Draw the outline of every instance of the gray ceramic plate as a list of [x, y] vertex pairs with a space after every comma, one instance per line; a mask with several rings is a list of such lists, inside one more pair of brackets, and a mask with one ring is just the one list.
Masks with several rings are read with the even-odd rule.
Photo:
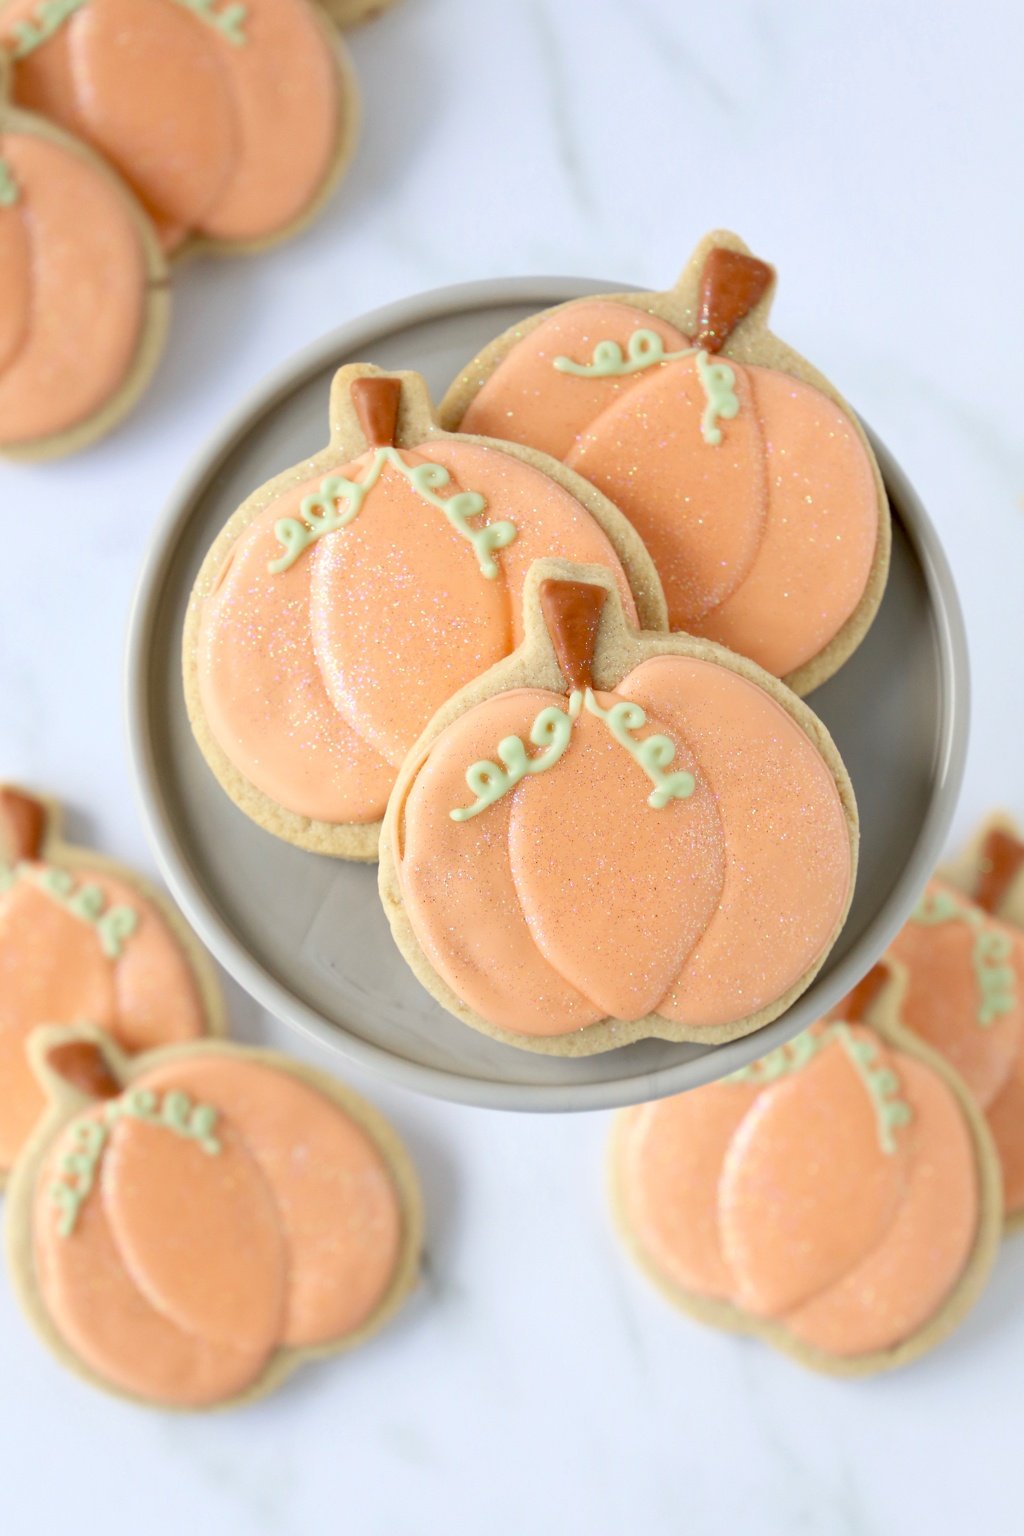
[[857, 890], [846, 929], [813, 986], [785, 1016], [745, 1040], [717, 1048], [647, 1042], [579, 1061], [545, 1057], [499, 1045], [450, 1018], [420, 987], [398, 955], [378, 903], [375, 867], [345, 865], [294, 849], [257, 828], [230, 803], [211, 776], [191, 738], [183, 703], [179, 660], [184, 607], [201, 558], [230, 513], [260, 483], [326, 442], [328, 386], [335, 367], [356, 359], [421, 370], [438, 398], [461, 365], [495, 335], [529, 312], [581, 294], [621, 290], [622, 284], [532, 278], [470, 284], [421, 295], [344, 326], [293, 359], [262, 385], [207, 446], [178, 489], [156, 533], [139, 585], [129, 640], [127, 683], [131, 750], [144, 810], [162, 872], [197, 933], [237, 981], [271, 1012], [349, 1058], [410, 1088], [481, 1106], [536, 1110], [607, 1108], [651, 1099], [710, 1081], [785, 1041], [839, 999], [868, 969], [906, 917], [941, 851], [961, 779], [968, 719], [968, 676], [962, 623], [948, 565], [920, 503], [890, 455], [876, 442], [895, 518], [892, 571], [882, 608], [866, 641], [847, 665], [811, 701], [833, 734], [853, 779], [861, 814], [861, 858]]

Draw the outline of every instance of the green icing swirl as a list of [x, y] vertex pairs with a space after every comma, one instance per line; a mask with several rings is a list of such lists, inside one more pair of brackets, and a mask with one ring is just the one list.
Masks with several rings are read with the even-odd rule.
[[712, 361], [706, 350], [693, 347], [666, 353], [662, 338], [652, 330], [642, 327], [631, 334], [624, 355], [620, 345], [611, 339], [596, 342], [590, 362], [580, 363], [564, 355], [555, 356], [552, 366], [559, 372], [579, 377], [599, 377], [627, 376], [664, 363], [693, 356], [706, 403], [701, 422], [701, 435], [710, 446], [721, 445], [723, 434], [717, 423], [720, 419], [731, 420], [738, 414], [740, 406], [735, 390], [735, 372], [726, 362]]
[[139, 920], [137, 912], [127, 905], [108, 906], [102, 888], [93, 884], [79, 884], [68, 869], [22, 861], [13, 867], [0, 864], [0, 894], [10, 889], [20, 880], [26, 880], [34, 884], [72, 915], [95, 929], [104, 953], [108, 958], [116, 960], [123, 954], [125, 943], [136, 930]]
[[11, 167], [4, 158], [0, 155], [0, 207], [12, 207], [18, 203], [20, 196], [20, 189]]
[[169, 1130], [183, 1139], [195, 1141], [209, 1156], [221, 1151], [221, 1143], [214, 1134], [219, 1113], [213, 1105], [193, 1102], [188, 1094], [179, 1090], [168, 1091], [162, 1098], [150, 1089], [133, 1089], [105, 1105], [100, 1117], [86, 1116], [72, 1126], [72, 1150], [62, 1157], [60, 1167], [66, 1177], [54, 1183], [50, 1190], [51, 1202], [58, 1214], [58, 1232], [61, 1237], [70, 1237], [75, 1228], [81, 1208], [93, 1187], [112, 1128], [120, 1119], [133, 1118]]
[[958, 900], [950, 891], [940, 889], [925, 893], [910, 919], [924, 926], [935, 926], [950, 922], [963, 922], [973, 931], [972, 964], [978, 992], [976, 1020], [980, 1027], [988, 1028], [999, 1018], [1014, 1011], [1017, 1005], [1017, 974], [1013, 965], [1004, 963], [1012, 959], [1013, 945], [1010, 935], [997, 927], [975, 906]]
[[607, 711], [599, 705], [592, 690], [588, 688], [585, 695], [585, 708], [601, 720], [613, 736], [629, 753], [656, 787], [648, 797], [648, 805], [654, 809], [664, 808], [671, 799], [688, 799], [695, 790], [695, 780], [692, 774], [684, 770], [665, 772], [675, 758], [676, 746], [667, 736], [655, 734], [643, 740], [635, 740], [632, 733], [642, 728], [648, 720], [645, 711], [635, 703], [620, 700]]
[[636, 741], [632, 733], [646, 725], [647, 715], [639, 705], [622, 700], [606, 711], [597, 701], [592, 688], [574, 691], [570, 696], [567, 712], [551, 705], [538, 713], [529, 732], [532, 744], [546, 749], [533, 758], [528, 757], [523, 741], [517, 736], [505, 737], [497, 747], [502, 766], [488, 759], [476, 761], [465, 772], [466, 783], [476, 797], [472, 805], [450, 810], [451, 819], [462, 823], [496, 802], [526, 776], [545, 772], [561, 760], [570, 743], [573, 728], [583, 706], [603, 723], [618, 743], [625, 748], [655, 786], [646, 803], [653, 809], [662, 809], [673, 799], [687, 799], [695, 790], [694, 776], [685, 770], [666, 772], [675, 758], [675, 744], [663, 734]]
[[476, 797], [472, 805], [453, 809], [449, 813], [452, 821], [465, 822], [495, 803], [525, 777], [545, 772], [561, 759], [570, 744], [573, 726], [579, 715], [584, 698], [578, 690], [571, 694], [566, 712], [553, 705], [538, 712], [529, 733], [532, 744], [544, 749], [536, 757], [530, 758], [521, 737], [513, 735], [503, 738], [497, 747], [501, 765], [489, 760], [476, 761], [466, 771], [465, 778], [468, 786]]
[[52, 37], [69, 18], [86, 4], [88, 0], [41, 0], [35, 10], [34, 18], [21, 20], [13, 24], [7, 46], [12, 58], [18, 60], [30, 54]]
[[247, 40], [245, 29], [248, 18], [248, 7], [241, 3], [221, 4], [221, 0], [178, 0], [179, 3], [221, 34], [233, 46], [240, 47], [245, 45]]
[[286, 553], [267, 565], [273, 575], [288, 570], [309, 546], [325, 535], [345, 527], [359, 514], [366, 498], [379, 479], [386, 463], [395, 466], [423, 500], [440, 510], [455, 529], [473, 548], [483, 577], [494, 580], [500, 572], [494, 554], [512, 543], [519, 534], [514, 522], [503, 520], [474, 529], [469, 522], [486, 510], [487, 502], [479, 492], [463, 491], [444, 499], [436, 493], [451, 482], [450, 472], [432, 461], [410, 466], [393, 446], [376, 448], [370, 469], [363, 481], [353, 481], [342, 475], [330, 475], [322, 482], [319, 491], [302, 499], [299, 518], [290, 517], [276, 521], [274, 534]]
[[836, 1022], [816, 1031], [808, 1031], [747, 1066], [731, 1074], [725, 1081], [746, 1082], [762, 1086], [803, 1070], [832, 1040], [839, 1040], [867, 1093], [875, 1114], [880, 1149], [886, 1155], [893, 1155], [897, 1148], [894, 1131], [912, 1121], [913, 1113], [908, 1102], [900, 1096], [901, 1080], [891, 1067], [878, 1064], [879, 1045], [873, 1038], [854, 1035], [847, 1023]]
[[[13, 59], [19, 60], [32, 53], [53, 36], [73, 14], [87, 4], [89, 0], [39, 0], [32, 18], [13, 23], [8, 47]], [[245, 29], [248, 18], [248, 7], [241, 3], [224, 3], [220, 0], [178, 0], [179, 4], [217, 31], [231, 46], [244, 46], [247, 40]]]

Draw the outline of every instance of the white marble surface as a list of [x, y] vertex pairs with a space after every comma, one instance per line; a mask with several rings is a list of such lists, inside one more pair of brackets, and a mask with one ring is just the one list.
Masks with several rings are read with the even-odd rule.
[[[135, 573], [161, 500], [207, 431], [260, 374], [329, 325], [418, 288], [510, 271], [606, 274], [661, 287], [705, 227], [730, 224], [782, 268], [777, 328], [832, 375], [904, 462], [940, 529], [959, 579], [975, 664], [974, 732], [958, 834], [994, 800], [1023, 809], [1021, 647], [1024, 636], [1024, 459], [1019, 430], [1024, 222], [1019, 205], [1024, 23], [1011, 0], [939, 5], [902, 0], [742, 0], [702, 9], [674, 0], [407, 0], [352, 40], [367, 98], [366, 134], [354, 173], [324, 219], [299, 243], [247, 264], [196, 263], [180, 275], [173, 343], [151, 392], [127, 427], [81, 460], [44, 470], [0, 470], [0, 529], [7, 562], [0, 621], [1, 775], [37, 783], [70, 800], [72, 829], [151, 869], [129, 781], [121, 718], [121, 651]], [[407, 1134], [422, 1169], [430, 1212], [429, 1270], [404, 1318], [364, 1353], [305, 1374], [275, 1399], [245, 1413], [197, 1420], [139, 1413], [69, 1380], [38, 1348], [0, 1285], [0, 1528], [7, 1536], [128, 1531], [432, 1536], [443, 1531], [641, 1533], [885, 1536], [1019, 1530], [1020, 1382], [1024, 1364], [1024, 1237], [1005, 1249], [986, 1297], [951, 1344], [902, 1376], [854, 1386], [814, 1379], [761, 1347], [707, 1333], [671, 1313], [623, 1261], [609, 1231], [600, 1187], [606, 1120], [503, 1117], [416, 1100], [352, 1074]], [[316, 1055], [232, 992], [239, 1035]]]

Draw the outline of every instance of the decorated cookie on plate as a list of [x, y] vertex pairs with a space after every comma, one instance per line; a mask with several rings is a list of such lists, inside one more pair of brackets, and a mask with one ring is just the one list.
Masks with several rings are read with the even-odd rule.
[[[1016, 1225], [1024, 1215], [1024, 936], [993, 917], [950, 884], [933, 879], [914, 912], [881, 961], [839, 1008], [844, 1017], [902, 1024], [949, 1061], [984, 1111], [1001, 1162], [1006, 1216]], [[886, 986], [887, 974], [898, 977], [898, 985]]]
[[298, 1364], [361, 1343], [396, 1311], [413, 1283], [421, 1242], [421, 1218], [415, 1177], [397, 1136], [376, 1112], [337, 1082], [274, 1053], [214, 1041], [172, 1046], [129, 1059], [102, 1032], [86, 1028], [37, 1030], [29, 1050], [50, 1106], [11, 1179], [7, 1216], [7, 1248], [17, 1293], [33, 1325], [61, 1360], [92, 1383], [149, 1405], [194, 1410], [238, 1403], [271, 1390]]
[[197, 741], [224, 788], [241, 809], [270, 831], [300, 846], [345, 858], [376, 859], [380, 822], [400, 764], [432, 716], [450, 695], [513, 650], [523, 636], [521, 586], [531, 562], [544, 555], [598, 562], [612, 571], [628, 615], [648, 628], [665, 626], [663, 598], [651, 563], [634, 531], [587, 482], [535, 451], [439, 430], [423, 382], [416, 374], [388, 375], [362, 364], [339, 370], [332, 392], [330, 447], [261, 486], [230, 519], [201, 566], [185, 624], [184, 657], [186, 702]]
[[0, 56], [0, 455], [22, 459], [44, 459], [79, 449], [109, 431], [130, 409], [148, 382], [163, 347], [169, 306], [164, 259], [148, 219], [125, 185], [98, 156], [36, 115], [11, 108], [5, 100], [5, 63]]
[[221, 997], [210, 960], [174, 909], [137, 874], [92, 851], [68, 845], [61, 839], [57, 806], [23, 790], [0, 786], [0, 1185], [43, 1111], [44, 1099], [25, 1050], [32, 1031], [41, 1024], [70, 1024], [86, 1018], [104, 1027], [125, 1051], [139, 1051], [219, 1032], [223, 1026]]
[[790, 691], [755, 665], [711, 643], [677, 635], [639, 634], [626, 619], [619, 593], [601, 569], [545, 560], [531, 570], [525, 591], [523, 646], [449, 702], [435, 717], [398, 777], [381, 838], [380, 891], [399, 947], [427, 989], [456, 1017], [506, 1043], [553, 1054], [586, 1055], [647, 1037], [715, 1043], [743, 1036], [781, 1014], [811, 983], [842, 927], [852, 894], [857, 852], [857, 813], [848, 776], [823, 725]]
[[17, 0], [8, 0], [0, 12], [0, 44], [12, 62], [14, 102], [45, 115], [93, 146], [123, 175], [153, 219], [166, 252], [192, 242], [222, 250], [256, 247], [288, 236], [315, 213], [349, 162], [358, 123], [357, 93], [348, 51], [314, 0]]
[[709, 638], [748, 656], [804, 695], [835, 672], [861, 641], [879, 605], [889, 565], [890, 529], [886, 494], [873, 452], [853, 412], [821, 375], [765, 328], [775, 273], [731, 234], [716, 231], [701, 242], [674, 289], [666, 293], [628, 293], [576, 300], [517, 323], [462, 370], [441, 405], [442, 424], [529, 444], [563, 460], [603, 490], [637, 528], [654, 560], [664, 586], [672, 628]]
[[757, 1336], [814, 1369], [840, 1375], [864, 1375], [907, 1363], [933, 1347], [956, 1326], [987, 1280], [998, 1242], [1001, 1210], [998, 1164], [982, 1119], [968, 1091], [946, 1063], [898, 1028], [824, 1022], [726, 1080], [620, 1114], [613, 1133], [610, 1171], [613, 1208], [627, 1249], [672, 1302], [704, 1323]]

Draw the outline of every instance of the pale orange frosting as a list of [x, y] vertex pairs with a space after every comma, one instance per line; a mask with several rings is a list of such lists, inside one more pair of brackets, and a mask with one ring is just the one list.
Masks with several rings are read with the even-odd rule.
[[[926, 895], [942, 894], [956, 903], [963, 919], [933, 924], [910, 920], [895, 938], [887, 953], [905, 969], [905, 990], [900, 1007], [900, 1020], [953, 1064], [985, 1111], [1001, 1159], [1005, 1209], [1012, 1213], [1024, 1208], [1024, 939], [1019, 932], [984, 912], [960, 892], [935, 879], [928, 886]], [[1016, 986], [1006, 995], [1007, 1006], [993, 1020], [982, 1022], [982, 997], [976, 965], [976, 947], [979, 934], [1005, 937], [1011, 946], [1011, 956], [1004, 962], [1016, 972]]]
[[124, 942], [120, 959], [106, 956], [95, 928], [72, 914], [28, 878], [18, 879], [0, 898], [0, 1169], [9, 1168], [40, 1115], [45, 1100], [26, 1057], [25, 1044], [32, 1029], [42, 1024], [89, 1022], [105, 1028], [127, 1050], [138, 1051], [202, 1036], [206, 1026], [203, 1003], [184, 950], [156, 908], [132, 886], [105, 873], [82, 869], [74, 872], [77, 883], [99, 886], [109, 907], [124, 905], [138, 916], [137, 928]]
[[[318, 195], [329, 174], [339, 138], [340, 82], [331, 41], [309, 0], [245, 0], [244, 41], [237, 46], [179, 0], [90, 0], [13, 66], [15, 101], [49, 116], [94, 145], [123, 173], [155, 220], [168, 250], [194, 231], [221, 241], [250, 241], [271, 236], [299, 218]], [[15, 23], [35, 18], [38, 0], [10, 0], [0, 18], [0, 40], [10, 40]]]
[[557, 356], [588, 364], [601, 341], [614, 341], [625, 354], [631, 334], [642, 328], [660, 336], [667, 354], [691, 346], [683, 332], [629, 304], [599, 299], [570, 305], [552, 314], [514, 346], [471, 402], [460, 428], [530, 444], [561, 457], [605, 492], [637, 527], [654, 560], [665, 588], [671, 626], [714, 639], [750, 657], [781, 677], [792, 672], [823, 650], [859, 605], [871, 570], [878, 534], [877, 488], [869, 455], [848, 415], [822, 392], [784, 373], [727, 359], [740, 409], [734, 419], [720, 419], [721, 444], [707, 443], [700, 429], [706, 401], [693, 356], [621, 376], [581, 377], [554, 368]]
[[[493, 448], [445, 439], [402, 454], [409, 466], [432, 460], [453, 476], [441, 494], [477, 490], [488, 503], [479, 525], [510, 519], [518, 529], [515, 540], [497, 554], [498, 578], [483, 577], [474, 550], [439, 509], [422, 500], [397, 468], [387, 464], [352, 522], [323, 536], [282, 573], [268, 568], [283, 552], [273, 530], [279, 519], [298, 516], [302, 499], [319, 491], [323, 473], [272, 499], [235, 542], [215, 589], [202, 605], [197, 654], [200, 695], [212, 734], [233, 765], [259, 789], [292, 812], [328, 822], [365, 823], [380, 819], [400, 763], [431, 717], [451, 694], [512, 650], [522, 635], [521, 592], [525, 572], [535, 559], [550, 556], [600, 564], [613, 571], [630, 621], [637, 617], [628, 582], [610, 540], [577, 500], [539, 470]], [[360, 481], [373, 461], [368, 453], [335, 472]]]
[[236, 1055], [215, 1053], [169, 1061], [133, 1079], [132, 1089], [177, 1090], [218, 1111], [215, 1154], [159, 1125], [124, 1116], [114, 1123], [96, 1180], [69, 1235], [61, 1235], [49, 1191], [71, 1140], [71, 1126], [59, 1136], [40, 1171], [33, 1220], [37, 1278], [44, 1303], [58, 1331], [78, 1356], [112, 1384], [152, 1401], [183, 1406], [210, 1404], [253, 1385], [278, 1347], [335, 1343], [363, 1325], [382, 1301], [394, 1276], [403, 1232], [400, 1203], [387, 1163], [369, 1136], [333, 1100], [281, 1068]]
[[647, 802], [653, 784], [601, 722], [584, 709], [563, 757], [543, 774], [526, 778], [473, 819], [453, 822], [449, 812], [472, 801], [465, 774], [474, 761], [494, 759], [500, 740], [514, 734], [526, 742], [539, 710], [567, 702], [543, 690], [517, 690], [483, 701], [450, 724], [433, 743], [413, 781], [399, 819], [396, 858], [406, 913], [429, 960], [461, 1001], [495, 1025], [526, 1035], [562, 1035], [608, 1016], [632, 1021], [651, 1013], [697, 1026], [741, 1021], [774, 1002], [803, 977], [829, 943], [845, 908], [851, 877], [850, 835], [836, 785], [823, 759], [791, 717], [756, 685], [713, 663], [664, 655], [640, 665], [611, 694], [597, 693], [602, 708], [626, 699], [642, 703], [648, 718], [641, 735], [666, 734], [677, 748], [672, 767], [694, 773], [694, 795], [654, 810]]
[[4, 293], [0, 323], [0, 445], [14, 446], [59, 433], [89, 419], [119, 391], [137, 355], [144, 323], [147, 273], [141, 235], [125, 197], [109, 177], [65, 145], [22, 132], [0, 134], [0, 149], [18, 190], [15, 202], [0, 208], [0, 292]]
[[909, 1109], [909, 1121], [896, 1127], [886, 1148], [871, 1095], [840, 1038], [829, 1039], [807, 1064], [765, 1081], [728, 1080], [625, 1113], [616, 1142], [616, 1179], [625, 1220], [643, 1255], [667, 1281], [692, 1296], [724, 1300], [761, 1319], [775, 1322], [811, 1348], [844, 1358], [893, 1348], [913, 1336], [936, 1314], [957, 1283], [973, 1248], [979, 1215], [978, 1176], [968, 1125], [953, 1093], [933, 1071], [905, 1054], [886, 1047], [870, 1030], [850, 1027], [848, 1040], [874, 1043], [871, 1070], [895, 1074], [884, 1086]]

